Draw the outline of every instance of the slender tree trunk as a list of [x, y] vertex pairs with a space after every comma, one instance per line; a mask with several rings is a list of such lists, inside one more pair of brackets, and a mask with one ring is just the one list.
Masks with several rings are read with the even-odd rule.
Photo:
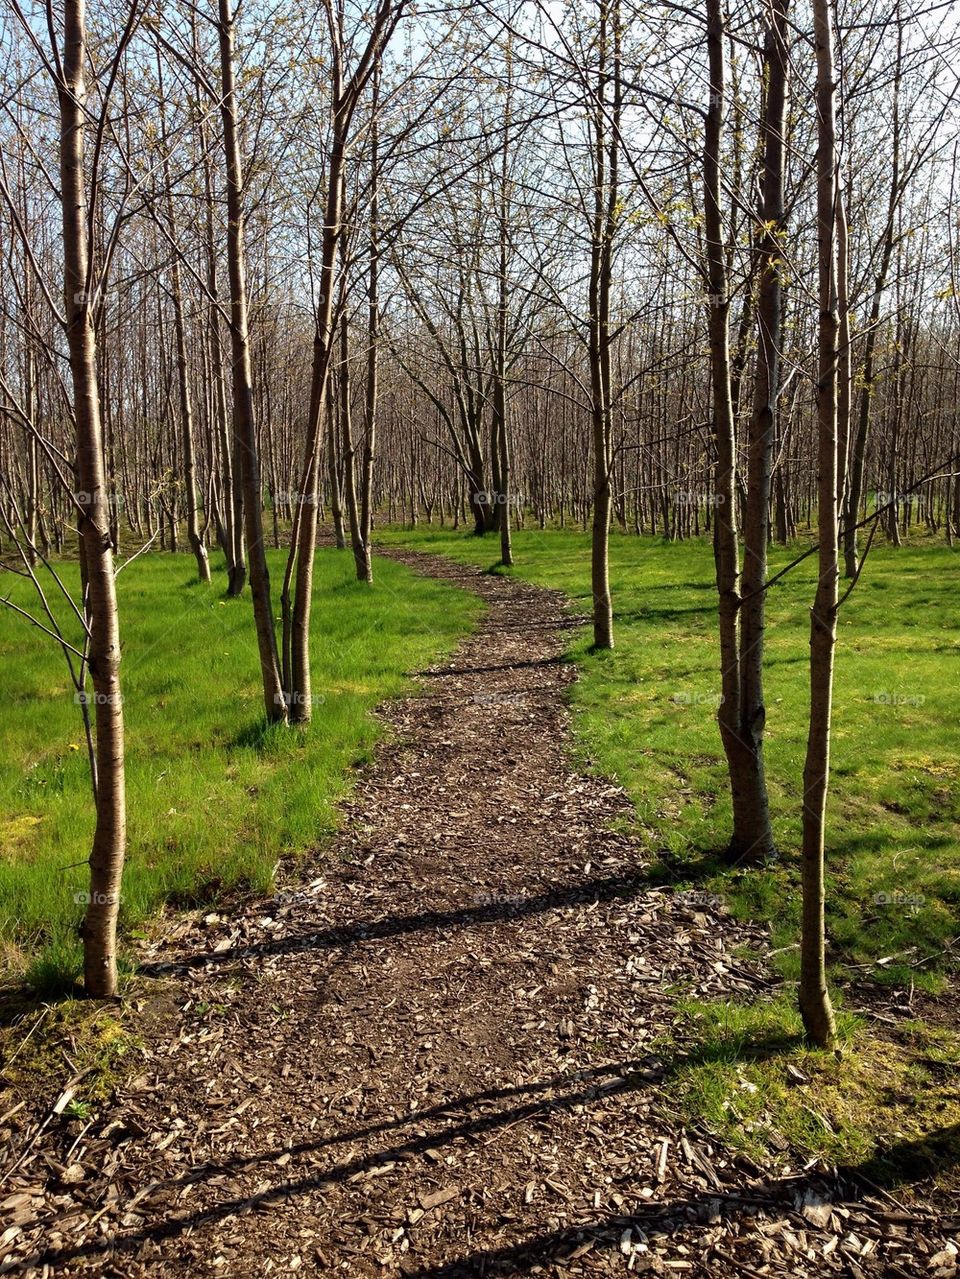
[[86, 49], [84, 0], [65, 0], [62, 81], [58, 86], [60, 117], [60, 170], [63, 236], [66, 330], [73, 387], [77, 446], [76, 473], [81, 499], [80, 533], [87, 624], [89, 628], [89, 666], [95, 701], [96, 770], [96, 824], [90, 859], [90, 893], [83, 926], [85, 988], [93, 997], [114, 997], [117, 987], [116, 932], [125, 849], [124, 725], [119, 671], [121, 651], [103, 448], [96, 349], [84, 159], [86, 94], [84, 79]]
[[734, 805], [733, 856], [761, 860], [773, 854], [774, 846], [764, 768], [763, 741], [765, 714], [763, 679], [767, 563], [770, 532], [770, 487], [779, 393], [782, 328], [781, 266], [784, 252], [784, 167], [789, 65], [787, 16], [789, 0], [773, 0], [765, 51], [766, 90], [762, 137], [764, 152], [761, 203], [761, 227], [758, 234], [759, 282], [756, 312], [758, 339], [753, 406], [749, 426], [749, 446], [739, 643], [740, 677], [739, 738], [745, 749], [739, 804]]
[[353, 436], [350, 371], [349, 366], [349, 330], [345, 313], [341, 318], [340, 339], [340, 409], [341, 431], [343, 443], [344, 485], [352, 550], [358, 580], [366, 580], [366, 554], [361, 531], [361, 518], [356, 483], [356, 460]]
[[342, 550], [346, 548], [346, 535], [343, 514], [343, 496], [339, 461], [340, 453], [332, 385], [328, 382], [323, 392], [325, 397], [324, 420], [326, 433], [327, 479], [330, 495], [330, 512], [334, 530], [334, 537], [336, 548]]
[[[359, 97], [378, 64], [378, 60], [403, 11], [405, 0], [380, 6], [372, 20], [369, 37], [348, 82], [345, 77], [346, 42], [343, 28], [344, 10], [341, 5], [330, 25], [332, 48], [330, 73], [331, 89], [331, 144], [326, 175], [328, 184], [321, 252], [320, 295], [317, 308], [311, 398], [315, 410], [307, 430], [305, 480], [313, 483], [312, 503], [305, 507], [298, 529], [298, 539], [290, 554], [296, 556], [296, 585], [291, 622], [291, 686], [288, 691], [293, 719], [308, 722], [311, 712], [309, 656], [313, 569], [317, 526], [317, 492], [318, 465], [334, 335], [333, 302], [337, 273], [337, 253], [343, 231], [343, 208], [348, 136]], [[336, 521], [335, 485], [331, 483], [331, 503]], [[331, 450], [331, 482], [335, 478], [335, 451]], [[341, 524], [338, 530], [338, 546], [343, 541]]]
[[[40, 475], [37, 438], [32, 429], [27, 438], [27, 508], [26, 513], [27, 559], [32, 568], [37, 562], [37, 539], [40, 504]], [[26, 337], [24, 359], [24, 406], [27, 418], [32, 428], [37, 428], [37, 398], [36, 367], [32, 341]]]
[[[740, 556], [736, 503], [736, 438], [731, 386], [728, 282], [721, 196], [721, 150], [725, 113], [726, 80], [724, 19], [721, 0], [707, 0], [707, 42], [710, 94], [705, 130], [704, 161], [704, 216], [708, 288], [708, 329], [713, 407], [713, 430], [716, 453], [714, 475], [714, 550], [718, 596], [721, 672], [721, 701], [717, 718], [730, 774], [735, 831], [748, 831], [754, 814], [755, 787], [751, 785], [751, 751], [741, 736], [741, 673], [739, 623], [740, 596], [739, 589]], [[748, 837], [743, 850], [734, 850], [738, 856], [749, 848]]]
[[380, 321], [379, 302], [379, 126], [378, 118], [380, 71], [379, 64], [373, 74], [371, 140], [371, 198], [369, 216], [369, 258], [366, 381], [365, 396], [365, 430], [361, 469], [361, 540], [364, 552], [363, 566], [358, 566], [358, 577], [371, 584], [373, 580], [372, 557], [373, 485], [373, 469], [377, 438]]
[[328, 185], [321, 256], [320, 293], [317, 312], [311, 385], [311, 420], [308, 427], [302, 513], [291, 555], [296, 556], [295, 589], [291, 619], [291, 682], [288, 692], [293, 722], [308, 723], [312, 714], [310, 659], [310, 628], [314, 558], [316, 547], [320, 443], [326, 418], [331, 505], [338, 548], [345, 544], [337, 469], [338, 450], [335, 446], [335, 426], [330, 399], [330, 369], [334, 336], [334, 295], [336, 284], [336, 259], [341, 236], [346, 139], [341, 69], [338, 60], [334, 69], [334, 96], [333, 140], [327, 177]]
[[901, 147], [900, 86], [903, 72], [902, 45], [903, 24], [897, 23], [897, 48], [893, 85], [893, 130], [890, 163], [890, 182], [881, 252], [867, 324], [856, 433], [850, 442], [843, 511], [844, 572], [849, 579], [856, 575], [858, 566], [857, 522], [863, 494], [864, 473], [872, 404], [876, 379], [875, 362], [882, 303], [896, 238], [896, 217], [901, 195]]
[[231, 0], [219, 0], [219, 36], [222, 85], [221, 112], [225, 147], [228, 229], [227, 251], [231, 293], [230, 324], [233, 365], [233, 398], [234, 454], [240, 461], [251, 589], [262, 676], [265, 711], [269, 722], [286, 720], [286, 703], [281, 681], [262, 522], [260, 468], [254, 415], [245, 264], [244, 222], [244, 184], [236, 112], [234, 33]]
[[507, 51], [508, 79], [504, 115], [504, 132], [500, 161], [499, 187], [498, 266], [498, 290], [496, 328], [496, 345], [493, 387], [493, 411], [500, 476], [498, 496], [499, 503], [500, 562], [505, 566], [513, 565], [510, 503], [512, 495], [512, 483], [506, 388], [509, 305], [509, 290], [507, 277], [510, 224], [510, 200], [508, 154], [511, 119], [512, 57], [509, 47]]
[[235, 454], [228, 410], [225, 366], [219, 304], [219, 289], [215, 227], [213, 181], [207, 147], [206, 118], [201, 112], [200, 125], [200, 142], [203, 153], [206, 254], [206, 282], [209, 295], [208, 338], [212, 380], [211, 397], [211, 410], [220, 457], [222, 542], [226, 563], [228, 595], [235, 598], [241, 595], [246, 582], [246, 561], [244, 539], [241, 470], [239, 459]]
[[179, 255], [176, 246], [176, 229], [169, 161], [167, 157], [165, 117], [161, 68], [158, 64], [158, 76], [161, 130], [164, 153], [163, 169], [166, 188], [166, 210], [171, 246], [171, 271], [170, 280], [174, 319], [181, 433], [181, 464], [183, 478], [188, 542], [196, 560], [200, 582], [210, 582], [211, 576], [207, 552], [200, 533], [196, 478], [196, 459], [194, 439], [193, 416]]
[[811, 616], [810, 663], [810, 721], [803, 777], [802, 923], [799, 1007], [810, 1041], [825, 1048], [835, 1039], [835, 1022], [826, 980], [824, 903], [825, 821], [829, 777], [833, 674], [837, 624], [839, 568], [839, 531], [837, 506], [838, 448], [838, 341], [839, 323], [837, 289], [837, 167], [835, 117], [835, 75], [832, 0], [813, 0], [817, 70], [816, 96], [818, 117], [817, 194], [820, 311], [817, 379], [819, 576]]
[[[611, 446], [612, 399], [610, 313], [614, 235], [616, 227], [618, 192], [619, 129], [622, 103], [622, 87], [620, 77], [620, 5], [614, 2], [612, 20], [605, 0], [600, 0], [598, 45], [599, 64], [596, 105], [593, 117], [594, 145], [594, 203], [592, 220], [589, 295], [590, 318], [588, 352], [591, 396], [593, 484], [591, 571], [594, 647], [600, 650], [614, 648], [612, 602], [609, 580], [609, 535], [611, 512]], [[609, 70], [609, 47], [612, 24], [613, 72]], [[612, 100], [606, 94], [612, 79], [613, 89]]]

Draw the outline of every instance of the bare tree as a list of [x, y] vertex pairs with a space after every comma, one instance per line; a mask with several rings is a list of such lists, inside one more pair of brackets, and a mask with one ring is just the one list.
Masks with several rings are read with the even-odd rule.
[[818, 457], [818, 581], [811, 614], [810, 663], [810, 718], [803, 778], [802, 922], [799, 1006], [807, 1034], [815, 1044], [827, 1048], [837, 1034], [825, 971], [825, 898], [824, 875], [826, 806], [829, 781], [834, 656], [837, 629], [839, 566], [838, 475], [838, 350], [839, 316], [837, 278], [838, 169], [835, 114], [834, 10], [831, 0], [814, 0], [814, 32], [816, 53], [817, 161], [817, 223], [819, 278], [819, 334], [817, 388]]
[[224, 145], [228, 226], [227, 252], [230, 287], [230, 329], [232, 356], [234, 456], [239, 460], [243, 482], [243, 499], [251, 590], [262, 677], [265, 711], [268, 721], [284, 721], [287, 717], [286, 698], [282, 684], [263, 529], [259, 449], [255, 424], [249, 330], [246, 271], [244, 177], [238, 126], [232, 0], [218, 0], [217, 28], [220, 54], [221, 88], [220, 102]]

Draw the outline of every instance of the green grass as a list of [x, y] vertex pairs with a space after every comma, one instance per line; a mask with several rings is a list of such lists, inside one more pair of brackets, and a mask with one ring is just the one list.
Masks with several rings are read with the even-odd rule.
[[951, 1082], [960, 1068], [960, 1037], [955, 1032], [914, 1021], [902, 1023], [895, 1036], [871, 1037], [859, 1020], [841, 1014], [837, 1027], [842, 1053], [817, 1053], [805, 1047], [799, 1015], [787, 995], [750, 1004], [682, 1001], [677, 1039], [663, 1046], [673, 1062], [664, 1086], [664, 1098], [688, 1120], [705, 1124], [729, 1145], [765, 1165], [771, 1151], [805, 1159], [812, 1157], [857, 1168], [874, 1182], [893, 1186], [932, 1177], [945, 1189], [956, 1185], [960, 1150], [960, 1097]]
[[[406, 673], [450, 650], [478, 612], [475, 597], [378, 557], [373, 589], [354, 582], [351, 555], [323, 548], [317, 555], [313, 615], [313, 690], [320, 700], [308, 730], [265, 729], [250, 598], [224, 599], [222, 572], [208, 588], [197, 583], [189, 557], [153, 554], [134, 561], [117, 579], [123, 644], [122, 674], [127, 732], [128, 855], [121, 904], [121, 926], [128, 935], [162, 905], [200, 905], [239, 889], [268, 890], [279, 859], [300, 853], [328, 838], [336, 823], [336, 804], [349, 787], [352, 768], [366, 760], [380, 731], [371, 712], [379, 702], [407, 688]], [[71, 981], [79, 966], [78, 933], [93, 815], [81, 719], [62, 655], [52, 641], [7, 609], [0, 607], [0, 650], [6, 711], [0, 720], [0, 945], [12, 970], [27, 966], [36, 988], [48, 991]], [[36, 613], [31, 584], [3, 573], [0, 590]], [[77, 565], [65, 564], [65, 581], [76, 587]], [[76, 620], [65, 628], [67, 637], [78, 644]], [[279, 581], [280, 555], [270, 565]]]
[[[960, 910], [960, 556], [939, 545], [873, 549], [861, 581], [842, 610], [837, 659], [827, 858], [830, 955], [836, 973], [861, 964], [878, 980], [936, 988], [951, 960], [940, 952], [957, 935]], [[719, 686], [712, 548], [704, 541], [673, 543], [614, 535], [610, 543], [616, 650], [592, 654], [585, 631], [571, 645], [583, 675], [572, 691], [580, 749], [601, 770], [620, 779], [634, 801], [637, 822], [660, 859], [654, 873], [721, 893], [738, 916], [771, 921], [773, 949], [795, 946], [799, 928], [797, 860], [801, 829], [800, 799], [808, 692], [809, 611], [816, 571], [812, 557], [769, 592], [766, 672], [767, 724], [766, 756], [775, 832], [782, 858], [777, 867], [730, 872], [716, 856], [731, 833], [728, 779], [715, 718]], [[583, 533], [550, 530], [516, 532], [514, 575], [562, 590], [589, 611], [589, 541]], [[497, 542], [442, 530], [422, 529], [381, 534], [387, 543], [427, 549], [488, 567], [498, 559]], [[796, 950], [788, 948], [777, 958], [788, 978], [796, 974]], [[777, 548], [771, 555], [773, 571], [797, 553]]]

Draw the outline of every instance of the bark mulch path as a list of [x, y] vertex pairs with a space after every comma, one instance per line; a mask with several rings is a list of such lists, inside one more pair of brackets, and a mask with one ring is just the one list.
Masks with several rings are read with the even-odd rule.
[[561, 658], [575, 619], [558, 595], [462, 566], [410, 555], [399, 558], [479, 592], [488, 605], [484, 620], [451, 661], [421, 674], [417, 694], [383, 711], [392, 733], [351, 798], [340, 835], [297, 885], [234, 913], [184, 919], [142, 957], [147, 986], [164, 1010], [148, 1022], [141, 1073], [87, 1126], [58, 1115], [0, 1189], [0, 1270], [63, 1276], [413, 1276], [419, 1279], [516, 1275], [948, 1275], [954, 1271], [943, 1223], [809, 1170], [767, 1173], [679, 1123], [664, 1092], [678, 1059], [658, 1045], [677, 1023], [676, 988], [711, 998], [761, 996], [774, 983], [764, 971], [735, 957], [741, 946], [763, 947], [762, 930], [733, 922], [708, 901], [648, 882], [643, 847], [610, 826], [630, 810], [621, 789], [571, 763], [565, 691], [577, 672]]

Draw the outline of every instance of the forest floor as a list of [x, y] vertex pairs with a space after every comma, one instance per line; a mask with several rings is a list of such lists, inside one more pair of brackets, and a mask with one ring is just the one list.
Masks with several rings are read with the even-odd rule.
[[[339, 835], [273, 897], [204, 916], [183, 916], [142, 948], [134, 1068], [102, 1108], [78, 1105], [82, 1080], [66, 1080], [41, 1111], [29, 1105], [20, 1157], [0, 1175], [0, 1273], [124, 1276], [404, 1275], [427, 1279], [506, 1275], [954, 1275], [957, 1268], [956, 1205], [912, 1202], [870, 1183], [869, 1169], [798, 1165], [789, 1151], [762, 1167], [680, 1116], [670, 1084], [703, 1047], [679, 1000], [732, 1001], [775, 999], [780, 979], [758, 959], [770, 944], [765, 928], [732, 919], [720, 899], [652, 880], [648, 852], [626, 829], [631, 807], [622, 789], [572, 763], [567, 693], [578, 672], [564, 657], [578, 620], [558, 593], [409, 551], [400, 557], [483, 596], [486, 614], [452, 659], [420, 674], [418, 693], [383, 708], [389, 734], [347, 805]], [[751, 1051], [775, 1056], [790, 1046], [774, 1034]], [[817, 1105], [801, 1075], [796, 1106]]]

